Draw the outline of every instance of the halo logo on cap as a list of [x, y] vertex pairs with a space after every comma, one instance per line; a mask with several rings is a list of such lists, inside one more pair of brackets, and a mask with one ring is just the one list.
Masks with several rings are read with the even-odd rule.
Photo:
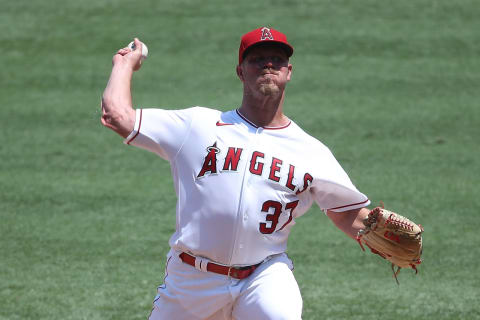
[[261, 30], [261, 40], [274, 40], [274, 39], [269, 28], [265, 27], [264, 26]]

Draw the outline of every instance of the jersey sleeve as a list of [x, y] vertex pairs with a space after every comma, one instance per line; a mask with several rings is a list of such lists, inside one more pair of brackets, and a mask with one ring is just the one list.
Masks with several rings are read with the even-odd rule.
[[132, 145], [155, 153], [164, 159], [169, 161], [173, 160], [180, 149], [187, 136], [191, 127], [194, 112], [196, 108], [188, 108], [190, 109], [178, 110], [148, 109], [137, 109], [134, 129], [124, 141], [125, 144]]
[[341, 212], [361, 208], [369, 205], [370, 201], [367, 196], [360, 192], [353, 184], [347, 174], [343, 169], [330, 151], [328, 150], [322, 152], [321, 161], [322, 168], [321, 175], [313, 179], [311, 189], [314, 199], [321, 209], [326, 212], [327, 210], [337, 212]]

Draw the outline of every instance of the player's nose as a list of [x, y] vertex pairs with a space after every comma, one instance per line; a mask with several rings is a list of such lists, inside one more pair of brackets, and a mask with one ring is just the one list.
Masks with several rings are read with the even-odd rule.
[[269, 68], [269, 69], [273, 68], [274, 65], [273, 64], [271, 61], [266, 61], [264, 64], [264, 68]]

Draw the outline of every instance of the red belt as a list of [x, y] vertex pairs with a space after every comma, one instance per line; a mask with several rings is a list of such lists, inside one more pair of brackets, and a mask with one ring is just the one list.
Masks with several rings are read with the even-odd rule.
[[[251, 275], [260, 264], [250, 266], [242, 267], [230, 267], [213, 263], [214, 262], [207, 262], [207, 271], [215, 273], [229, 276], [236, 279], [243, 279]], [[196, 257], [184, 252], [182, 252], [179, 256], [182, 261], [183, 262], [192, 266], [195, 267]]]

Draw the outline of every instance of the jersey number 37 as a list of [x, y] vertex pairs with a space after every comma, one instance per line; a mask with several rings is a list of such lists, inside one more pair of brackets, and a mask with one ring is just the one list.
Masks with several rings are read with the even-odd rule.
[[[293, 212], [297, 206], [299, 202], [299, 200], [287, 203], [284, 209], [282, 203], [272, 200], [268, 200], [263, 203], [261, 211], [267, 213], [266, 217], [266, 222], [260, 223], [259, 227], [259, 231], [264, 234], [269, 234], [273, 233], [276, 229], [279, 219], [280, 215], [284, 212], [288, 212], [289, 216], [287, 221], [280, 227], [278, 231], [280, 231], [286, 227], [293, 219]], [[267, 212], [273, 212], [272, 214]], [[270, 221], [270, 224], [266, 223]]]

